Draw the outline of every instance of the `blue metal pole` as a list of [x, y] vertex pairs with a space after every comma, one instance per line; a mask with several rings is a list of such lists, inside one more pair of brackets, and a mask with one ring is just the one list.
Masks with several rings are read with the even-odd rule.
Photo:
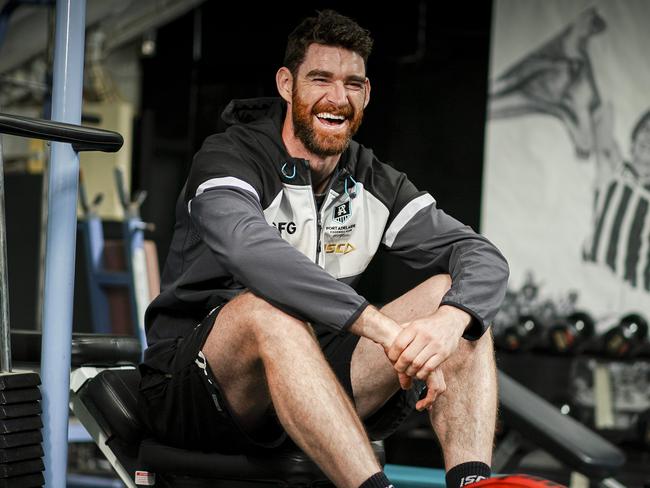
[[[52, 142], [51, 150], [48, 204], [49, 212], [47, 229], [41, 372], [43, 401], [45, 482], [46, 488], [60, 488], [66, 485], [68, 414], [69, 388], [76, 233], [77, 220], [76, 216], [79, 167], [78, 155], [69, 144]], [[76, 124], [80, 124], [82, 98], [86, 0], [57, 0], [52, 102], [52, 120]]]

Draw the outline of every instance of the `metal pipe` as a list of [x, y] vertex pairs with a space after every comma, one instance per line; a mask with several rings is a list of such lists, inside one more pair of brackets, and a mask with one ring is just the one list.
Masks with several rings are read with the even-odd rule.
[[0, 322], [0, 368], [2, 372], [11, 372], [12, 367], [11, 358], [10, 327], [8, 275], [8, 267], [6, 247], [7, 245], [6, 234], [4, 176], [4, 172], [2, 156], [2, 143], [0, 139]]
[[[48, 204], [49, 212], [47, 225], [42, 355], [41, 365], [43, 402], [45, 482], [46, 488], [60, 488], [66, 486], [69, 383], [70, 368], [76, 231], [76, 214], [79, 167], [79, 157], [70, 144], [53, 142], [50, 163]], [[52, 102], [52, 120], [79, 125], [81, 118], [86, 0], [57, 0]]]

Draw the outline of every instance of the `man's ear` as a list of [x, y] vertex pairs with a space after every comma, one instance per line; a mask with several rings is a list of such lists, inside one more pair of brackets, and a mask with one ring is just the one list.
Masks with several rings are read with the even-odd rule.
[[289, 69], [285, 67], [281, 67], [276, 74], [276, 84], [278, 91], [280, 95], [287, 103], [291, 104], [292, 97], [293, 77]]
[[365, 88], [364, 105], [364, 109], [366, 108], [370, 100], [371, 85], [369, 80], [367, 77], [365, 80]]

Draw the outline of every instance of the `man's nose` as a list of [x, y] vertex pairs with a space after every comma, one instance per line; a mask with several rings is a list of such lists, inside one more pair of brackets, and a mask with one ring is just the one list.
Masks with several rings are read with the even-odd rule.
[[338, 107], [342, 106], [347, 105], [347, 94], [344, 85], [342, 81], [336, 81], [332, 83], [328, 91], [327, 99]]

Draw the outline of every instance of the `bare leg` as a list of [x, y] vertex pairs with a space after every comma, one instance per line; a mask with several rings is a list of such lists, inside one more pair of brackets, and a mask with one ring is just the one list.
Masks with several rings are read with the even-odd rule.
[[256, 428], [265, 411], [272, 402], [281, 423], [289, 435], [321, 468], [338, 487], [357, 487], [381, 468], [375, 457], [366, 434], [350, 400], [334, 375], [308, 325], [288, 315], [250, 293], [245, 293], [228, 303], [219, 314], [203, 349], [205, 355], [231, 407], [244, 427], [251, 431]]
[[[446, 469], [467, 461], [481, 461], [489, 465], [491, 461], [496, 414], [496, 374], [491, 336], [488, 332], [478, 341], [473, 342], [461, 340], [458, 350], [442, 365], [447, 391], [437, 399], [430, 414], [432, 425], [442, 447]], [[398, 390], [399, 386], [396, 373], [386, 357], [382, 347], [362, 337], [352, 356], [351, 376], [355, 402], [361, 418], [366, 418], [380, 407]], [[437, 309], [442, 298], [451, 285], [449, 275], [439, 275], [431, 278], [382, 308], [382, 312], [398, 322], [402, 323], [431, 314]]]
[[491, 332], [486, 332], [481, 339], [474, 341], [461, 340], [458, 350], [442, 366], [447, 388], [446, 392], [439, 397], [429, 415], [432, 424], [443, 450], [446, 469], [468, 461], [480, 461], [491, 466], [497, 408], [497, 392], [496, 371]]

